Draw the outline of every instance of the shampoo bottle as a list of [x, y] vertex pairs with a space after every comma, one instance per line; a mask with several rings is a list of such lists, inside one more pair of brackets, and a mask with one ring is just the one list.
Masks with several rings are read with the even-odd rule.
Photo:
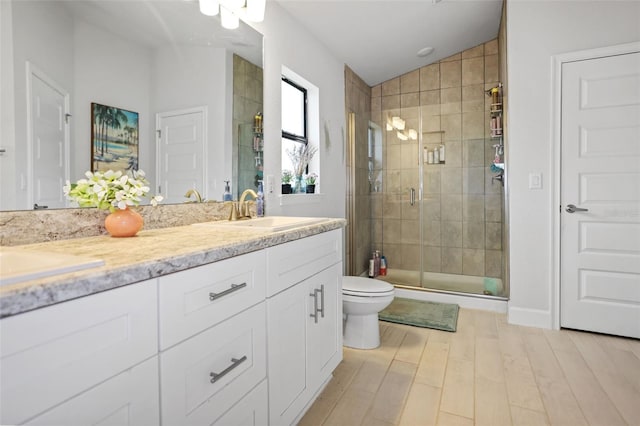
[[223, 201], [232, 201], [232, 196], [230, 188], [229, 181], [225, 181], [225, 187], [223, 195]]

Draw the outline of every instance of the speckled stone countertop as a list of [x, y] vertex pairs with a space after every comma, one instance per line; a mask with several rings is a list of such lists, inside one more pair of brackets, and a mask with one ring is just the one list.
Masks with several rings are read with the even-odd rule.
[[324, 222], [276, 232], [243, 228], [234, 228], [192, 225], [142, 231], [134, 238], [112, 238], [108, 236], [98, 236], [24, 245], [11, 248], [14, 250], [24, 250], [63, 253], [95, 258], [104, 260], [104, 266], [0, 287], [0, 318], [14, 315], [42, 307], [195, 267], [343, 227], [347, 224], [344, 219], [328, 219]]

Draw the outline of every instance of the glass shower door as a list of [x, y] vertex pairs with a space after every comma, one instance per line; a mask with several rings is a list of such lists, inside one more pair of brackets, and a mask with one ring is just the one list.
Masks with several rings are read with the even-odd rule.
[[421, 286], [424, 256], [423, 251], [423, 225], [421, 200], [423, 173], [421, 154], [422, 150], [420, 120], [420, 109], [417, 105], [411, 107], [387, 109], [382, 111], [383, 124], [381, 129], [383, 144], [384, 161], [383, 174], [383, 193], [381, 210], [382, 234], [382, 250], [388, 265], [388, 281], [398, 285]]

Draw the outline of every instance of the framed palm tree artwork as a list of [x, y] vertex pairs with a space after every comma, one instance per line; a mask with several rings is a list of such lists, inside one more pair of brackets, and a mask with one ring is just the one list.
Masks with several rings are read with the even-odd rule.
[[139, 113], [96, 103], [91, 103], [91, 138], [92, 142], [91, 153], [91, 172], [112, 170], [125, 172], [138, 169], [139, 141]]

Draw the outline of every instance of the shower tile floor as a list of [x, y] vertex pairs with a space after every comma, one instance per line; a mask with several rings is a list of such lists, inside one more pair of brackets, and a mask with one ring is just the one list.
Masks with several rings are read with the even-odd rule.
[[453, 333], [380, 322], [382, 344], [378, 349], [367, 351], [344, 348], [344, 359], [334, 373], [334, 377], [300, 422], [300, 426], [337, 425], [345, 426], [436, 425], [603, 425], [638, 425], [640, 417], [640, 341], [590, 333], [567, 330], [556, 331], [508, 325], [505, 315], [476, 310], [460, 309], [457, 332]]

